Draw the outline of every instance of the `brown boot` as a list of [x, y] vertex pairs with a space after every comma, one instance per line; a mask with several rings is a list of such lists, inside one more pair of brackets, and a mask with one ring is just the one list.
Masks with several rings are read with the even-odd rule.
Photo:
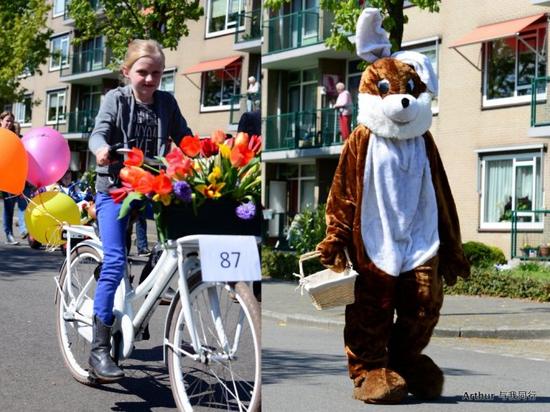
[[357, 378], [354, 381], [355, 386], [353, 394], [354, 398], [362, 401], [366, 403], [381, 404], [398, 404], [407, 396], [407, 387], [404, 379], [398, 373], [386, 368], [381, 368], [369, 371], [364, 375]]
[[421, 354], [400, 365], [392, 365], [403, 377], [407, 384], [409, 392], [413, 394], [417, 398], [421, 400], [432, 400], [440, 397], [443, 390], [444, 376], [440, 368], [435, 364], [431, 358], [426, 355]]

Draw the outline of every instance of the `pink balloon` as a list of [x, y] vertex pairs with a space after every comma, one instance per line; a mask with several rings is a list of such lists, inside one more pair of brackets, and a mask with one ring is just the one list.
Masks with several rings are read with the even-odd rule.
[[27, 181], [38, 187], [46, 186], [56, 182], [64, 175], [69, 166], [70, 160], [70, 151], [68, 143], [61, 133], [49, 127], [40, 127], [29, 130], [22, 139], [22, 142], [28, 155], [28, 168]]

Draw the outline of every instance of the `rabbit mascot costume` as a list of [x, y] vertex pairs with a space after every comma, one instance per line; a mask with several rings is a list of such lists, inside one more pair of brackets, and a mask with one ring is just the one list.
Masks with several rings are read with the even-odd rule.
[[369, 403], [399, 403], [410, 393], [420, 399], [433, 399], [440, 396], [443, 386], [443, 372], [433, 361], [421, 352], [427, 345], [438, 321], [443, 299], [443, 279], [451, 286], [459, 276], [466, 278], [471, 270], [463, 251], [457, 213], [445, 171], [433, 138], [429, 131], [432, 122], [431, 99], [437, 92], [437, 78], [427, 57], [416, 52], [404, 51], [391, 54], [387, 34], [381, 27], [382, 18], [379, 10], [368, 8], [363, 11], [358, 21], [356, 38], [358, 55], [370, 63], [362, 75], [359, 88], [358, 125], [344, 145], [331, 187], [326, 209], [327, 235], [318, 246], [322, 263], [336, 271], [344, 270], [346, 263], [344, 248], [348, 249], [355, 269], [359, 272], [355, 286], [355, 303], [347, 306], [344, 336], [349, 373], [354, 383], [354, 398]]

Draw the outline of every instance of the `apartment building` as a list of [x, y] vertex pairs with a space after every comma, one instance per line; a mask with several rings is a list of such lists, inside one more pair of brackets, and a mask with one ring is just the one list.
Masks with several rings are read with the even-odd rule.
[[[503, 0], [498, 2], [470, 0], [449, 0], [441, 3], [439, 13], [430, 13], [413, 6], [405, 6], [409, 22], [405, 27], [402, 49], [416, 50], [429, 56], [438, 75], [440, 94], [432, 103], [433, 123], [431, 128], [444, 162], [460, 217], [463, 241], [474, 240], [501, 247], [509, 257], [511, 240], [511, 210], [519, 210], [516, 231], [518, 243], [550, 242], [550, 231], [543, 215], [520, 211], [547, 208], [545, 196], [550, 168], [547, 150], [547, 139], [550, 135], [550, 114], [547, 101], [547, 19], [550, 1], [524, 0]], [[264, 91], [263, 106], [265, 147], [262, 158], [265, 165], [265, 204], [276, 212], [269, 228], [271, 237], [278, 237], [293, 215], [308, 206], [325, 202], [342, 145], [335, 110], [331, 108], [336, 98], [335, 82], [343, 81], [355, 100], [361, 73], [357, 55], [328, 49], [323, 42], [329, 32], [332, 17], [320, 9], [318, 0], [295, 0], [276, 13], [266, 11], [262, 57]]]
[[[166, 65], [160, 88], [174, 94], [182, 112], [193, 132], [201, 136], [209, 136], [213, 130], [220, 129], [234, 134], [241, 113], [247, 109], [246, 100], [242, 98], [247, 88], [247, 78], [252, 75], [260, 77], [260, 59], [259, 40], [261, 36], [260, 25], [259, 0], [201, 0], [205, 13], [199, 21], [189, 23], [190, 35], [181, 39], [176, 50], [165, 49]], [[74, 21], [67, 12], [67, 5], [70, 0], [52, 0], [52, 7], [47, 23], [54, 31], [50, 39], [50, 50], [55, 53], [42, 68], [43, 74], [24, 78], [23, 85], [30, 91], [24, 102], [16, 102], [4, 109], [12, 109], [21, 125], [23, 134], [31, 128], [47, 125], [60, 131], [68, 141], [71, 151], [71, 170], [81, 172], [94, 165], [94, 157], [87, 151], [87, 141], [94, 124], [95, 117], [106, 92], [122, 84], [123, 80], [119, 70], [112, 70], [109, 65], [112, 61], [111, 54], [103, 37], [98, 37], [79, 46], [72, 45], [75, 34]], [[101, 5], [98, 0], [90, 0], [101, 19]], [[38, 105], [31, 105], [31, 100], [40, 100]]]

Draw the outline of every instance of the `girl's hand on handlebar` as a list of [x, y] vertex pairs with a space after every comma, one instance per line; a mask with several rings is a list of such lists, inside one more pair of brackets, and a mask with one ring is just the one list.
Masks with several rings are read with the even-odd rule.
[[109, 146], [105, 146], [95, 151], [96, 161], [99, 166], [103, 166], [107, 165], [112, 162], [111, 161], [109, 153]]

